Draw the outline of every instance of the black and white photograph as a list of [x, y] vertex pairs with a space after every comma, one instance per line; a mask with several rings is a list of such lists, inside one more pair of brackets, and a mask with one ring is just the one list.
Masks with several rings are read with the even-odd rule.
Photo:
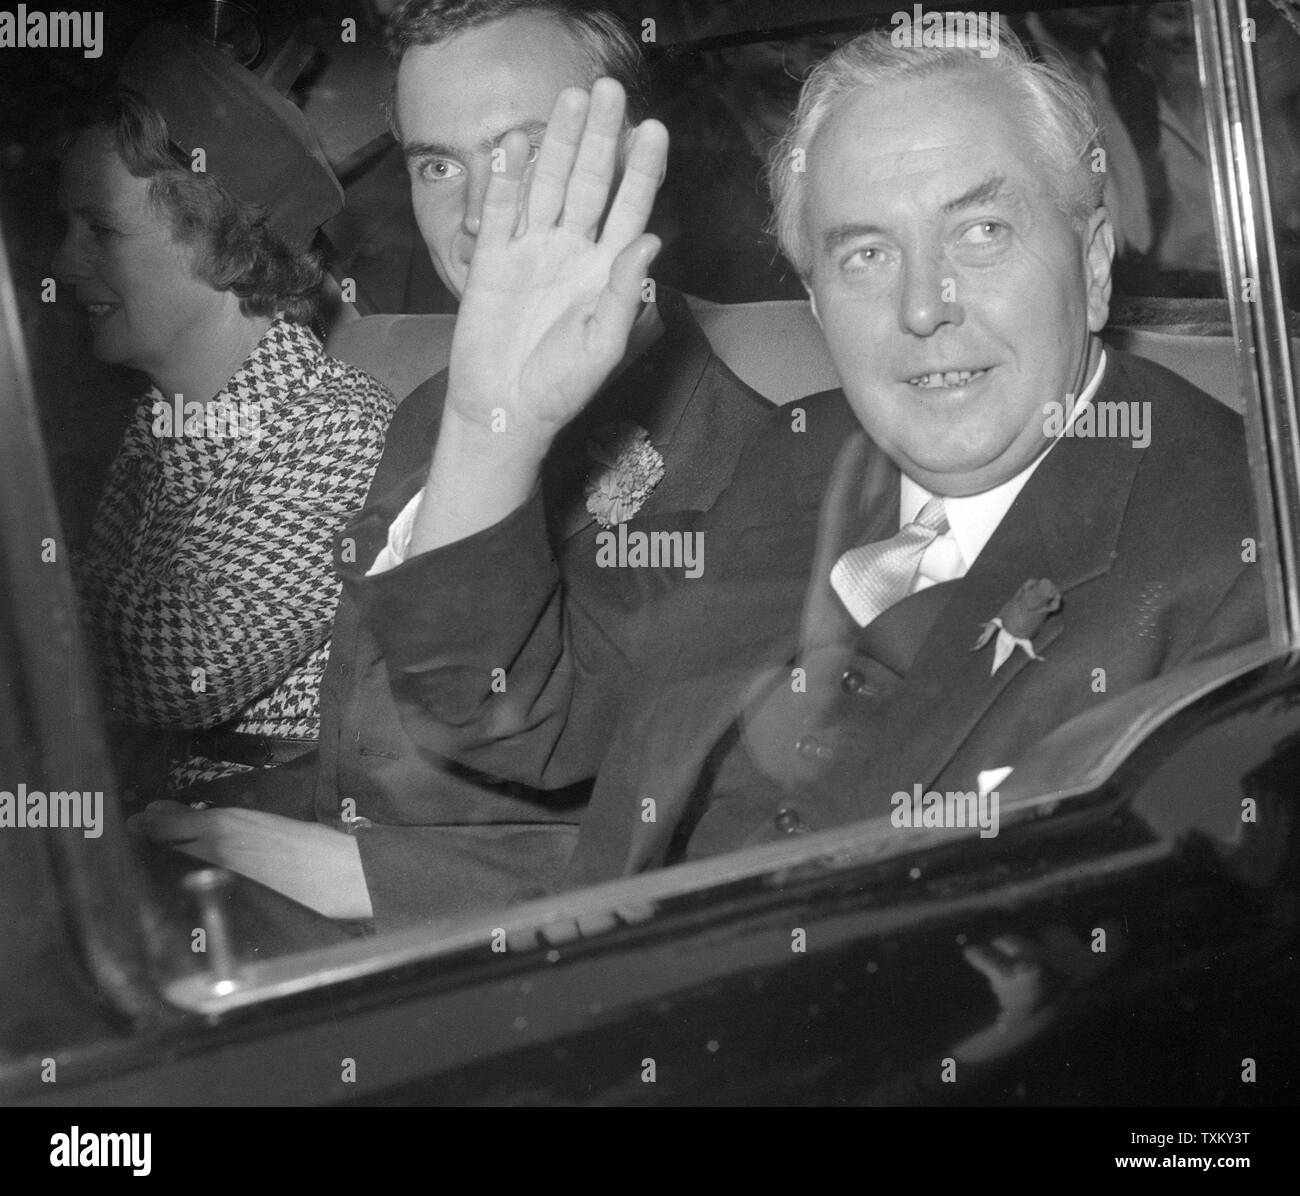
[[113, 0], [95, 9], [0, 6], [0, 1106], [38, 1111], [20, 1149], [34, 1178], [72, 1167], [167, 1179], [187, 1108], [227, 1106], [231, 1132], [272, 1133], [251, 1108], [443, 1106], [870, 1107], [914, 1163], [957, 1109], [1058, 1110], [1063, 1168], [1259, 1172], [1286, 1141], [1277, 1110], [1300, 1102], [1300, 2], [1209, 0], [974, 10], [857, 0]]

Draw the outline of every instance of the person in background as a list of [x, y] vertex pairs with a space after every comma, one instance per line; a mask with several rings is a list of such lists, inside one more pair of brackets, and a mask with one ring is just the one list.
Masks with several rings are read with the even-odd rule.
[[63, 163], [58, 200], [68, 226], [53, 267], [90, 320], [97, 359], [143, 372], [148, 383], [113, 463], [78, 573], [104, 676], [109, 717], [122, 727], [126, 781], [144, 795], [207, 777], [283, 761], [315, 744], [319, 687], [339, 588], [331, 568], [331, 536], [362, 503], [393, 411], [392, 397], [374, 378], [326, 356], [311, 327], [325, 276], [309, 246], [318, 225], [340, 207], [341, 191], [299, 111], [215, 48], [175, 26], [146, 29], [123, 62], [116, 89], [79, 125]]

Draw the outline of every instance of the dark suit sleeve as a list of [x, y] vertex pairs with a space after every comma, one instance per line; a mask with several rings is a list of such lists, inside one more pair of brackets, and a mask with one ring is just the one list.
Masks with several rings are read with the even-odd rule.
[[[615, 724], [629, 672], [628, 659], [644, 605], [657, 589], [673, 584], [667, 570], [598, 568], [594, 529], [567, 542], [562, 567], [549, 543], [542, 498], [537, 494], [501, 522], [459, 542], [413, 558], [385, 573], [366, 578], [360, 564], [345, 569], [345, 582], [381, 648], [404, 729], [419, 749], [492, 776], [546, 790], [560, 788], [594, 776]], [[355, 530], [358, 541], [379, 543], [398, 499], [363, 517]], [[691, 522], [689, 515], [656, 518], [655, 527]]]
[[376, 823], [358, 832], [356, 838], [372, 906], [374, 927], [383, 933], [433, 923], [439, 919], [497, 909], [557, 886], [574, 848], [578, 833], [577, 824], [548, 823], [526, 828], [515, 825], [496, 826], [481, 824], [426, 826], [395, 826]]

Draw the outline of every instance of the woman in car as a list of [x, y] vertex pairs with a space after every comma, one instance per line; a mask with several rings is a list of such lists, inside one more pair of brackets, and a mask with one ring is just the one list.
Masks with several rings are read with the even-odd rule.
[[147, 792], [170, 767], [172, 788], [249, 766], [279, 763], [309, 748], [317, 733], [317, 696], [338, 587], [332, 572], [332, 535], [363, 502], [394, 404], [388, 392], [371, 377], [325, 355], [311, 327], [325, 283], [323, 269], [308, 247], [319, 225], [341, 208], [341, 191], [301, 113], [261, 81], [212, 47], [174, 28], [147, 31], [125, 59], [116, 90], [80, 125], [63, 162], [59, 202], [69, 226], [55, 260], [55, 274], [88, 314], [96, 358], [142, 371], [148, 382], [113, 465], [79, 575], [103, 666], [111, 719], [151, 730], [130, 738], [169, 749], [135, 754], [133, 782]]

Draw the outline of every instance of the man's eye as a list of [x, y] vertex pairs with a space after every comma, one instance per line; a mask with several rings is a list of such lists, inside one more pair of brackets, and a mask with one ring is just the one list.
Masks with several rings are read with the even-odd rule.
[[879, 248], [867, 246], [854, 249], [841, 260], [841, 268], [850, 271], [858, 271], [871, 268], [879, 264], [884, 257]]
[[421, 179], [432, 182], [439, 182], [454, 178], [464, 173], [463, 168], [457, 163], [448, 159], [436, 158], [424, 161], [419, 165], [418, 172]]
[[976, 223], [964, 230], [960, 239], [962, 244], [977, 246], [993, 246], [1001, 243], [1009, 234], [1009, 228], [1000, 221], [992, 220], [984, 220]]

